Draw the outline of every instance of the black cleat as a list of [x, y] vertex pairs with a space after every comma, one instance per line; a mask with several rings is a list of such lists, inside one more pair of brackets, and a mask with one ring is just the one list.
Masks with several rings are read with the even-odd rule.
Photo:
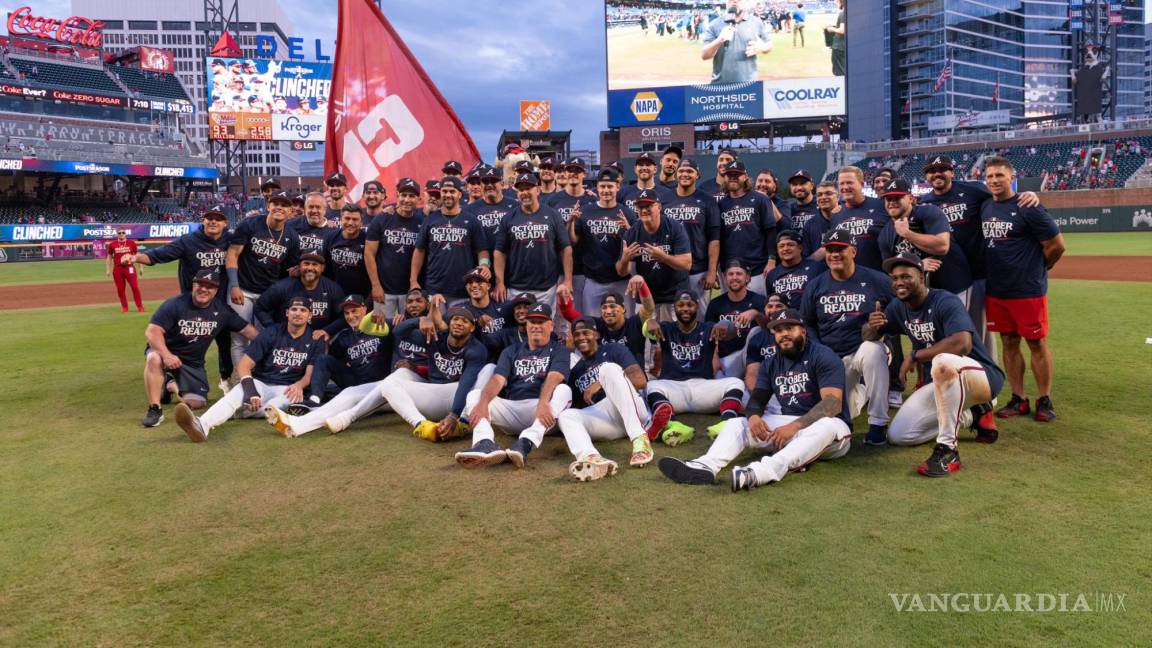
[[928, 460], [918, 466], [917, 471], [920, 475], [931, 477], [947, 477], [961, 468], [960, 458], [957, 450], [942, 444], [937, 443], [934, 447], [933, 451]]
[[156, 427], [164, 421], [164, 415], [159, 405], [151, 405], [148, 409], [146, 415], [141, 422], [141, 426], [148, 428]]
[[1036, 402], [1036, 407], [1033, 416], [1034, 420], [1038, 422], [1050, 422], [1057, 419], [1050, 396], [1040, 396]]
[[1022, 398], [1014, 393], [1009, 402], [1002, 408], [995, 413], [998, 418], [1010, 418], [1023, 415], [1028, 415], [1030, 412], [1030, 405], [1027, 398]]
[[516, 440], [506, 451], [507, 458], [518, 468], [523, 468], [528, 454], [536, 447], [528, 439], [521, 437]]
[[715, 475], [708, 469], [694, 462], [687, 462], [671, 457], [661, 457], [658, 463], [659, 470], [667, 478], [677, 483], [695, 485], [713, 485], [717, 483]]

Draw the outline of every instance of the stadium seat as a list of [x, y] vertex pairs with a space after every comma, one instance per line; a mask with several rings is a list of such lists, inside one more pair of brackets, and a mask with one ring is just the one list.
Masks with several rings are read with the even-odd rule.
[[25, 75], [24, 83], [44, 87], [60, 87], [121, 95], [125, 92], [108, 76], [104, 69], [51, 63], [40, 60], [33, 60], [11, 57], [10, 61], [14, 67]]
[[138, 95], [163, 99], [173, 99], [187, 101], [191, 101], [183, 87], [175, 76], [171, 74], [145, 71], [139, 69], [120, 66], [109, 66], [108, 71], [117, 77], [129, 90]]

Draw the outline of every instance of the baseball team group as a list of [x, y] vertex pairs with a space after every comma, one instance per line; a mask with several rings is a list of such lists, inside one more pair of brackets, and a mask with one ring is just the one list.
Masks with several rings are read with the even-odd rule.
[[[523, 465], [547, 434], [561, 434], [574, 458], [567, 471], [580, 482], [616, 475], [619, 464], [596, 449], [597, 440], [631, 439], [630, 467], [654, 462], [653, 444], [682, 445], [698, 432], [676, 416], [689, 413], [716, 416], [707, 451], [693, 461], [661, 456], [658, 470], [678, 484], [716, 484], [721, 470], [751, 450], [751, 462], [729, 471], [733, 492], [764, 485], [849, 452], [855, 417], [866, 411], [865, 445], [933, 445], [918, 474], [944, 478], [961, 468], [957, 439], [970, 427], [977, 442], [996, 442], [996, 419], [1017, 416], [1052, 422], [1052, 353], [1048, 345], [1047, 273], [1064, 252], [1063, 238], [1034, 193], [1015, 194], [1013, 166], [1003, 157], [983, 160], [984, 183], [956, 181], [949, 158], [930, 158], [922, 171], [931, 190], [922, 195], [891, 170], [880, 170], [866, 192], [864, 172], [849, 165], [822, 183], [799, 169], [781, 186], [770, 169], [751, 173], [733, 151], [721, 151], [712, 179], [676, 146], [658, 156], [646, 152], [634, 160], [635, 182], [625, 182], [619, 162], [588, 176], [582, 159], [519, 161], [511, 175], [482, 163], [467, 171], [451, 160], [436, 181], [399, 180], [393, 202], [381, 182], [367, 182], [360, 201], [351, 201], [343, 175], [328, 176], [325, 191], [290, 197], [273, 179], [262, 186], [265, 208], [245, 214], [231, 230], [222, 211], [205, 212], [201, 228], [155, 250], [114, 252], [109, 266], [178, 262], [181, 294], [163, 302], [147, 325], [144, 378], [149, 405], [143, 426], [160, 426], [168, 403], [180, 428], [197, 444], [233, 418], [262, 416], [288, 439], [325, 427], [335, 435], [375, 412], [402, 417], [420, 438], [436, 442], [470, 436], [471, 446], [454, 454], [461, 466]], [[213, 340], [218, 345], [222, 398], [210, 404], [205, 357]], [[1026, 397], [1024, 341], [1030, 357], [1036, 400]], [[996, 402], [1006, 380], [1012, 391], [1007, 403]]]

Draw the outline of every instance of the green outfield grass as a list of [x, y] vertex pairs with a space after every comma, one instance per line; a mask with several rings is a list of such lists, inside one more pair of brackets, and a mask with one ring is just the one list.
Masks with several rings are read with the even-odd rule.
[[[1148, 549], [1152, 534], [1152, 423], [1148, 415], [1152, 284], [1052, 281], [1058, 423], [1009, 421], [994, 446], [978, 446], [963, 435], [964, 469], [949, 480], [920, 479], [913, 470], [930, 448], [854, 449], [847, 457], [750, 493], [670, 484], [653, 466], [587, 485], [566, 479], [569, 456], [560, 439], [549, 437], [521, 472], [508, 465], [474, 473], [455, 466], [451, 455], [466, 444], [433, 445], [414, 439], [392, 415], [375, 417], [334, 438], [321, 431], [289, 442], [260, 420], [229, 423], [197, 447], [170, 420], [152, 431], [137, 426], [144, 411], [140, 373], [145, 316], [123, 316], [104, 307], [7, 313], [0, 426], [0, 645], [172, 646], [403, 645], [789, 645], [1139, 645], [1152, 622]], [[896, 613], [890, 593], [1042, 593], [1125, 594], [1125, 611], [1109, 613]], [[628, 448], [620, 441], [600, 446], [611, 458], [626, 460]], [[704, 452], [706, 441], [670, 451], [685, 458]], [[65, 314], [85, 323], [61, 336], [60, 321]]]
[[1081, 233], [1070, 233], [1064, 234], [1068, 255], [1117, 256], [1152, 256], [1152, 232], [1139, 232]]
[[[105, 259], [87, 259], [81, 260], [7, 263], [0, 264], [0, 286], [27, 285], [109, 280], [105, 275], [106, 263]], [[158, 266], [143, 266], [142, 275], [145, 279], [177, 276], [177, 263], [171, 263]]]

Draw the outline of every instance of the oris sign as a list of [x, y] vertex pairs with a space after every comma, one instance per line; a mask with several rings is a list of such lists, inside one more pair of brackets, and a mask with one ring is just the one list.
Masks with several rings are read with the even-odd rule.
[[34, 15], [30, 7], [24, 6], [10, 13], [7, 22], [9, 36], [15, 37], [30, 37], [42, 40], [53, 41], [75, 47], [98, 49], [102, 47], [102, 29], [106, 23], [81, 16], [72, 16], [63, 20]]

